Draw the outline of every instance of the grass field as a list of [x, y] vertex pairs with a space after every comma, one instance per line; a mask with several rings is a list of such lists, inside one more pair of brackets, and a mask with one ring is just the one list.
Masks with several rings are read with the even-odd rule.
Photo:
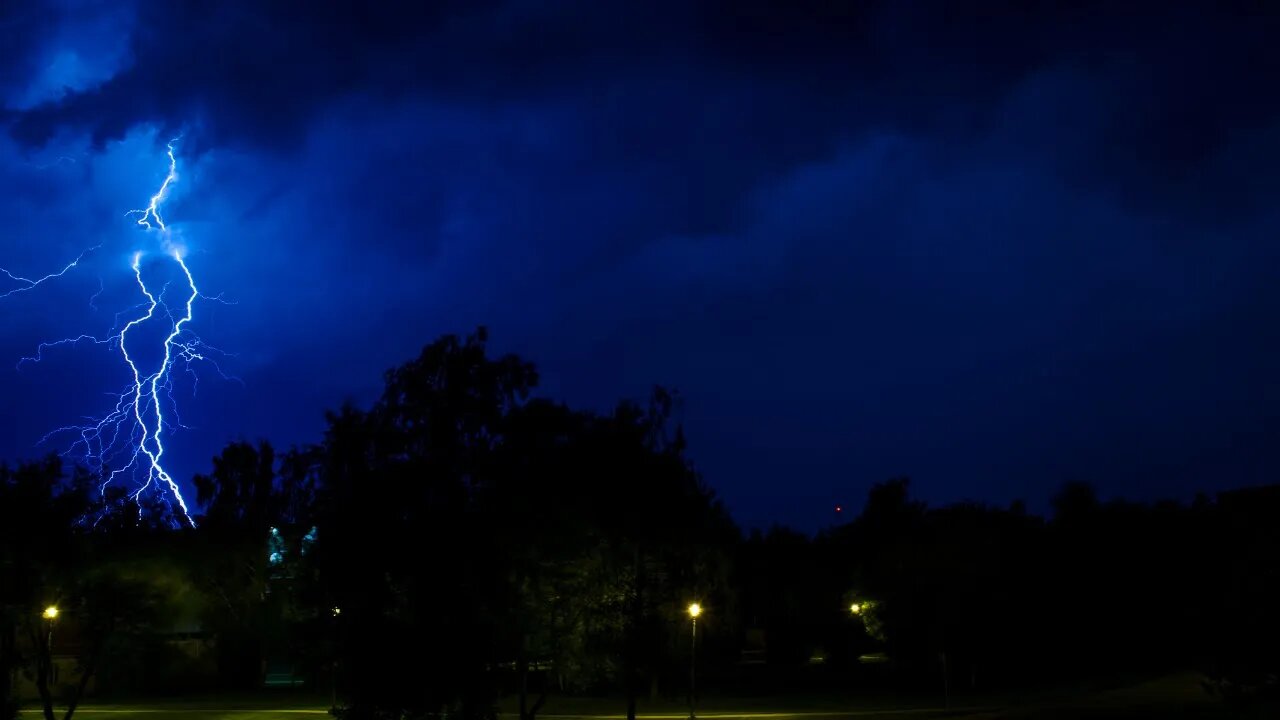
[[[894, 718], [953, 718], [957, 720], [1157, 720], [1257, 720], [1280, 717], [1280, 707], [1258, 707], [1237, 715], [1204, 693], [1195, 674], [1185, 673], [1115, 688], [1079, 693], [1043, 693], [1036, 695], [974, 697], [959, 699], [946, 709], [938, 699], [910, 699], [891, 696], [828, 695], [740, 698], [710, 696], [700, 699], [698, 717], [707, 720], [887, 720]], [[257, 695], [213, 697], [136, 702], [86, 704], [74, 717], [86, 720], [297, 720], [328, 718], [328, 699], [291, 692], [268, 692]], [[623, 717], [624, 706], [621, 700], [595, 698], [551, 698], [538, 716], [544, 720], [615, 720]], [[652, 720], [682, 720], [688, 716], [687, 706], [676, 699], [640, 705], [640, 716]], [[41, 713], [37, 707], [26, 707], [22, 717], [37, 720]], [[504, 717], [514, 717], [514, 707], [502, 707]]]

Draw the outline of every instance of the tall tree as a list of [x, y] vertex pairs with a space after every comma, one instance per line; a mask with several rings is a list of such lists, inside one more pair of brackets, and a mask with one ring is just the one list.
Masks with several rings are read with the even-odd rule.
[[365, 718], [390, 712], [414, 718], [447, 710], [472, 718], [493, 714], [494, 690], [489, 674], [502, 584], [476, 519], [475, 495], [484, 484], [505, 415], [524, 401], [537, 379], [533, 366], [513, 356], [488, 358], [484, 329], [468, 337], [447, 336], [426, 347], [417, 359], [387, 373], [385, 393], [367, 414], [349, 408], [331, 417], [324, 450], [324, 493], [315, 558], [339, 614], [337, 632], [346, 717]]
[[610, 416], [599, 418], [592, 429], [594, 437], [589, 454], [598, 477], [604, 481], [608, 500], [604, 541], [611, 554], [614, 576], [622, 579], [625, 607], [620, 652], [628, 718], [635, 717], [637, 701], [646, 680], [652, 694], [663, 677], [686, 677], [674, 661], [681, 650], [688, 651], [686, 605], [696, 600], [716, 611], [723, 620], [732, 612], [729, 588], [729, 549], [738, 538], [736, 527], [684, 455], [685, 443], [682, 427], [672, 419], [678, 398], [667, 390], [657, 388], [646, 407], [624, 401]]
[[201, 579], [207, 601], [204, 622], [218, 637], [217, 647], [220, 677], [226, 687], [256, 688], [263, 679], [267, 644], [283, 645], [290, 588], [285, 585], [291, 573], [285, 562], [296, 563], [312, 525], [311, 511], [316, 481], [309, 464], [311, 457], [303, 451], [294, 451], [279, 460], [268, 442], [255, 445], [241, 442], [228, 445], [214, 460], [211, 474], [195, 476], [198, 501], [204, 510], [195, 533], [195, 576]]
[[[163, 620], [167, 597], [173, 594], [167, 587], [179, 574], [163, 563], [157, 564], [139, 552], [138, 540], [156, 529], [137, 525], [138, 503], [112, 494], [98, 502], [90, 502], [90, 477], [78, 468], [66, 473], [57, 457], [42, 462], [0, 469], [0, 669], [4, 669], [0, 693], [0, 706], [11, 714], [17, 707], [8, 683], [11, 671], [20, 664], [32, 668], [44, 719], [56, 720], [54, 676], [56, 628], [67, 625], [75, 628], [79, 677], [66, 695], [62, 720], [71, 720], [110, 642], [123, 634], [150, 632]], [[132, 513], [133, 524], [120, 523], [118, 514], [122, 509]]]
[[43, 608], [58, 605], [65, 595], [70, 595], [79, 551], [76, 525], [86, 518], [89, 508], [83, 474], [65, 475], [61, 462], [54, 456], [41, 462], [23, 465], [16, 468], [0, 467], [0, 676], [0, 708], [11, 714], [16, 712], [16, 701], [8, 681], [14, 668], [29, 663], [33, 666], [46, 720], [54, 720], [52, 689], [52, 657], [48, 643], [48, 620], [42, 618]]

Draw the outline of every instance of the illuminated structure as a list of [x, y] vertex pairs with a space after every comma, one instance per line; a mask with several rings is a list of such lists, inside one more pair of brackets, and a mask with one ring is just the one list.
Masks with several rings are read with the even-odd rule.
[[687, 612], [691, 619], [692, 630], [691, 635], [690, 674], [689, 705], [690, 712], [689, 716], [690, 720], [695, 720], [696, 714], [697, 695], [696, 690], [696, 652], [697, 630], [697, 619], [703, 613], [700, 603], [694, 602], [687, 606]]

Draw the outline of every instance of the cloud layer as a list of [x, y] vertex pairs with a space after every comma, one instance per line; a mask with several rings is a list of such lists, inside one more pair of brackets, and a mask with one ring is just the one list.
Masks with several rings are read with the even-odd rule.
[[[974, 5], [879, 3], [435, 3], [415, 11], [380, 3], [326, 3], [301, 14], [296, 3], [117, 3], [64, 0], [13, 7], [0, 16], [2, 268], [40, 274], [101, 243], [85, 266], [48, 288], [4, 301], [0, 349], [16, 360], [43, 339], [103, 326], [130, 301], [123, 260], [145, 240], [120, 215], [148, 198], [163, 170], [162, 143], [181, 133], [182, 178], [168, 209], [206, 289], [236, 303], [202, 305], [197, 321], [206, 339], [238, 354], [227, 362], [245, 386], [203, 384], [173, 450], [188, 475], [229, 438], [265, 436], [283, 444], [315, 438], [323, 408], [375, 392], [381, 372], [438, 334], [488, 323], [498, 344], [539, 362], [550, 394], [601, 408], [659, 382], [683, 389], [694, 459], [744, 520], [817, 526], [887, 475], [912, 474], [928, 498], [1039, 499], [1064, 478], [1092, 478], [1115, 493], [1157, 495], [1273, 479], [1280, 465], [1274, 372], [1280, 292], [1274, 286], [1280, 103], [1267, 80], [1280, 74], [1276, 12], [1258, 3], [1155, 11], [1113, 3], [1045, 3], [1015, 14]], [[38, 431], [95, 410], [114, 373], [90, 347], [0, 379], [17, 408], [0, 419], [6, 457], [29, 456]]]

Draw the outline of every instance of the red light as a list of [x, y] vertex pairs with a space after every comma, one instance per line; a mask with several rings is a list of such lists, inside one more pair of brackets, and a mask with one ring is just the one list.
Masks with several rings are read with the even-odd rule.
[[836, 506], [835, 507], [835, 511], [838, 513], [842, 512], [842, 506], [838, 505]]

